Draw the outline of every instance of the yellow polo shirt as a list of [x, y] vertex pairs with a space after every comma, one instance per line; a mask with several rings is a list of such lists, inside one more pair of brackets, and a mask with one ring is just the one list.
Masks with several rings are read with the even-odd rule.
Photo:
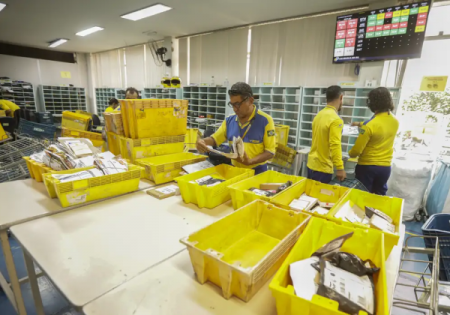
[[6, 100], [0, 100], [0, 109], [3, 110], [11, 110], [10, 117], [14, 117], [14, 113], [15, 111], [20, 109], [20, 107], [14, 103], [10, 101]]
[[105, 112], [108, 113], [114, 112], [116, 110], [114, 109], [110, 106], [107, 108], [106, 108]]
[[390, 166], [392, 161], [394, 141], [399, 127], [399, 122], [393, 114], [389, 112], [384, 112], [375, 115], [369, 120], [362, 123], [360, 127], [359, 134], [355, 144], [349, 152], [350, 157], [355, 157], [359, 156], [358, 164], [365, 165]]
[[[274, 155], [276, 150], [276, 140], [274, 123], [272, 117], [262, 111], [257, 110], [255, 105], [254, 110], [247, 123], [241, 125], [237, 116], [238, 115], [232, 115], [226, 118], [220, 127], [212, 136], [218, 146], [227, 140], [231, 146], [234, 137], [239, 137], [243, 138], [244, 146], [245, 151], [250, 159], [255, 157], [267, 151]], [[234, 166], [242, 168], [255, 168], [256, 166], [266, 164], [268, 161], [252, 165], [244, 165], [235, 160], [231, 160]]]
[[342, 136], [343, 123], [342, 119], [338, 116], [337, 111], [333, 106], [328, 105], [319, 112], [313, 120], [312, 129], [312, 143], [311, 150], [308, 156], [308, 162], [307, 166], [312, 170], [330, 174], [334, 173], [333, 165], [339, 170], [344, 169], [342, 158], [341, 135]]

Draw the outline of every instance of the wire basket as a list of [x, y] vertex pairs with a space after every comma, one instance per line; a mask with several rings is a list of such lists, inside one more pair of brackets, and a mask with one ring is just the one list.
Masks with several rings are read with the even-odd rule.
[[11, 181], [28, 178], [30, 176], [29, 173], [28, 169], [26, 166], [26, 162], [24, 161], [14, 165], [14, 167], [4, 168], [0, 168], [0, 183]]
[[32, 122], [22, 119], [19, 124], [18, 133], [19, 137], [27, 137], [41, 139], [47, 139], [54, 140], [56, 133], [56, 126], [43, 124]]
[[346, 179], [343, 181], [341, 181], [336, 178], [335, 178], [328, 184], [332, 185], [336, 185], [345, 187], [359, 190], [367, 192], [369, 192], [368, 190], [359, 180], [355, 179]]

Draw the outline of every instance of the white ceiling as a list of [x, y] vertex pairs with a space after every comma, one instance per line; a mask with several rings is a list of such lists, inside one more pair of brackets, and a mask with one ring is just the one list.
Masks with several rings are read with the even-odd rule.
[[[43, 48], [47, 48], [47, 42], [60, 38], [66, 38], [71, 41], [57, 48], [57, 50], [75, 52], [97, 52], [159, 39], [165, 36], [180, 36], [269, 20], [351, 7], [376, 2], [375, 0], [233, 0], [162, 0], [158, 2], [150, 0], [124, 0], [120, 1], [108, 0], [0, 0], [8, 5], [0, 14], [0, 41]], [[120, 18], [121, 15], [146, 7], [156, 3], [160, 3], [170, 6], [173, 10], [135, 22]], [[84, 37], [75, 36], [75, 33], [93, 26], [100, 26], [106, 30]], [[144, 33], [149, 31], [157, 33], [150, 36]]]

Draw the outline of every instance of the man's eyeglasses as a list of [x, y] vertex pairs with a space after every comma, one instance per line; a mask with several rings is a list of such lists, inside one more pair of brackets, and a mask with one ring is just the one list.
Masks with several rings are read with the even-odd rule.
[[246, 97], [245, 99], [240, 102], [236, 102], [234, 103], [228, 102], [228, 105], [233, 108], [234, 107], [236, 107], [238, 110], [240, 107], [249, 97]]

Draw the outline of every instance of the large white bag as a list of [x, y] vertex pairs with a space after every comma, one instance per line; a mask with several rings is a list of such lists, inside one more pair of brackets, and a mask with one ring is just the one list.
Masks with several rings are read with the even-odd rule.
[[388, 181], [388, 190], [387, 195], [405, 199], [404, 200], [403, 217], [403, 221], [408, 221], [413, 220], [416, 212], [421, 208], [424, 195], [430, 181], [434, 162], [430, 161], [422, 161], [414, 159], [401, 158], [393, 159], [391, 175]]

